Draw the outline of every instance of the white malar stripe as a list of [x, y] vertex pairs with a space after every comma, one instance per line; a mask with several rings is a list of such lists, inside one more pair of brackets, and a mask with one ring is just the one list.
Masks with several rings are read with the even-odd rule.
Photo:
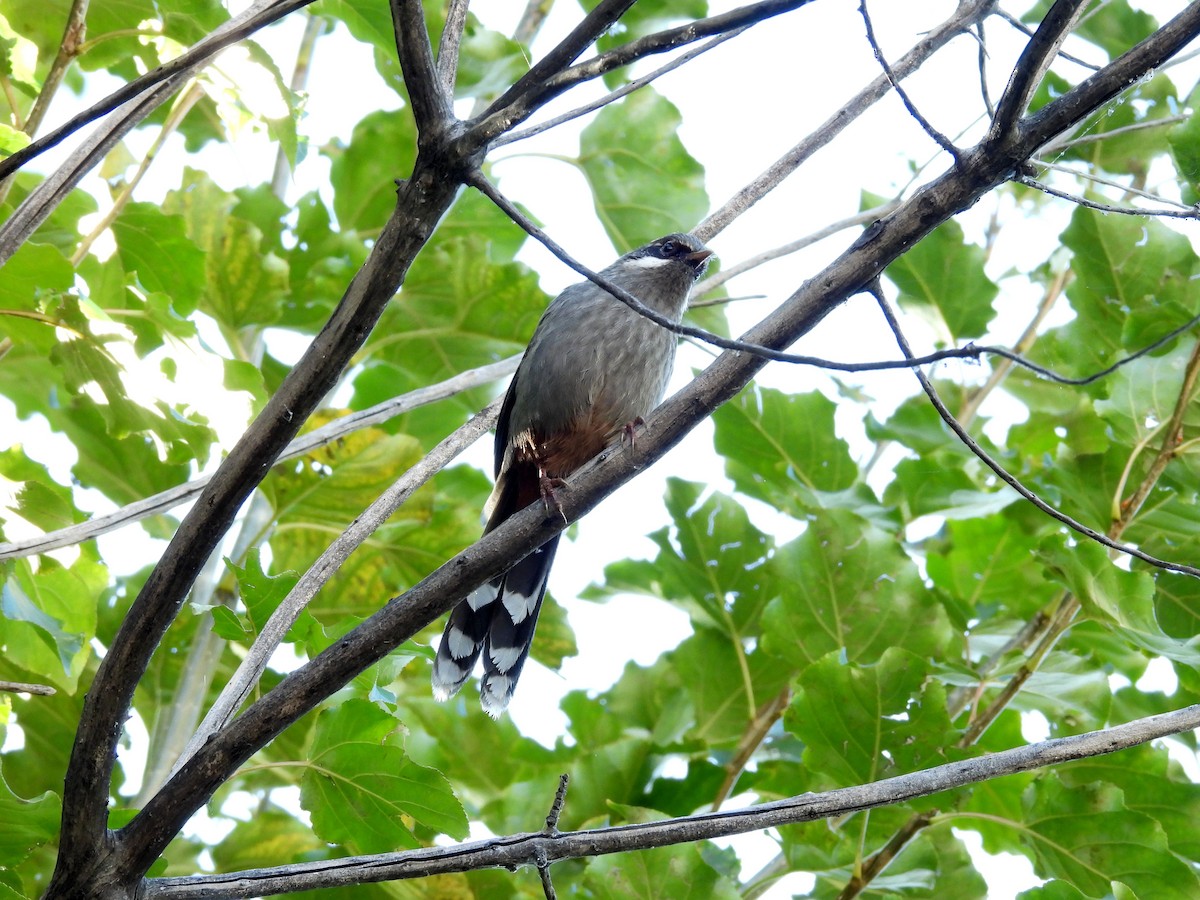
[[507, 673], [517, 662], [521, 655], [523, 648], [517, 647], [510, 647], [498, 648], [492, 647], [489, 651], [490, 658], [501, 673]]
[[457, 660], [471, 656], [476, 651], [476, 643], [467, 635], [452, 625], [447, 629], [446, 638], [451, 657]]
[[489, 582], [480, 586], [467, 597], [466, 601], [473, 611], [477, 611], [495, 601], [498, 593], [498, 587]]
[[508, 612], [514, 624], [519, 624], [532, 614], [537, 601], [536, 596], [526, 596], [515, 591], [506, 591], [503, 601], [503, 605]]
[[657, 268], [673, 261], [660, 257], [647, 255], [624, 261], [624, 265], [633, 267], [644, 268]]

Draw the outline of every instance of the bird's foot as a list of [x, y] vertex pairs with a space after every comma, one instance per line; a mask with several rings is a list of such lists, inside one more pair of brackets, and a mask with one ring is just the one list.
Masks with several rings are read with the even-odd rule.
[[539, 485], [544, 506], [547, 513], [560, 515], [565, 523], [567, 520], [555, 493], [555, 489], [563, 487], [566, 483], [562, 478], [550, 476], [543, 472], [539, 471]]
[[622, 431], [623, 441], [628, 441], [629, 447], [631, 453], [636, 453], [636, 443], [637, 429], [645, 427], [645, 421], [642, 416], [637, 416], [635, 419], [625, 424]]

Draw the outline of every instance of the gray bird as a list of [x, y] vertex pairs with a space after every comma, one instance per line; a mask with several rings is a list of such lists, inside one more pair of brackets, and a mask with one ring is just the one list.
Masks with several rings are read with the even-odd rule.
[[[509, 386], [499, 415], [495, 441], [495, 486], [487, 506], [486, 534], [527, 505], [540, 500], [554, 507], [553, 487], [589, 460], [658, 405], [672, 373], [677, 339], [673, 333], [645, 318], [589, 280], [567, 287], [548, 307]], [[432, 682], [435, 698], [445, 700], [457, 693], [473, 670], [482, 650], [483, 672], [480, 688], [482, 708], [495, 719], [506, 709], [529, 651], [559, 536], [555, 537], [461, 601], [450, 615], [433, 665]], [[625, 255], [599, 273], [675, 323], [681, 320], [693, 285], [706, 268], [712, 252], [692, 235], [673, 233]]]

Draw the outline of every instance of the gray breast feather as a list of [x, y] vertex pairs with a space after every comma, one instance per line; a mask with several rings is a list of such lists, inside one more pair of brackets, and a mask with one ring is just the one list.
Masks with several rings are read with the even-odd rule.
[[613, 423], [626, 423], [649, 413], [660, 401], [673, 368], [677, 336], [640, 315], [592, 284], [579, 284], [565, 290], [546, 311], [517, 374], [519, 385], [507, 428], [512, 437], [531, 427], [545, 433], [564, 429], [577, 414], [599, 403], [611, 408]]

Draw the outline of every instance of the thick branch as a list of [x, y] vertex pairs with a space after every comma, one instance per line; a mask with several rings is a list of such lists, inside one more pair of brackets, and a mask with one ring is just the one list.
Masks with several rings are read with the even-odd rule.
[[[451, 560], [286, 679], [229, 726], [214, 736], [121, 833], [136, 871], [144, 871], [186, 820], [250, 755], [335, 690], [435, 619], [474, 587], [506, 568], [510, 560], [525, 555], [567, 525], [562, 516], [548, 519], [539, 504], [533, 504]], [[1039, 113], [1034, 126], [1019, 129], [1003, 151], [978, 148], [963, 153], [963, 165], [939, 177], [866, 232], [851, 248], [797, 291], [772, 316], [745, 335], [746, 341], [770, 347], [784, 347], [812, 328], [835, 307], [876, 279], [885, 266], [952, 214], [968, 208], [1005, 179], [1029, 153], [1091, 111], [1077, 100], [1081, 93], [1101, 104], [1130, 80], [1174, 54], [1191, 36], [1186, 30], [1200, 28], [1200, 4], [1195, 4], [1168, 26]], [[647, 465], [660, 458], [701, 420], [736, 393], [766, 364], [761, 358], [742, 353], [726, 353], [651, 416], [639, 439], [637, 458], [614, 447], [575, 475], [558, 495], [566, 522], [575, 520]]]
[[1000, 98], [988, 137], [989, 141], [998, 140], [1014, 127], [1027, 108], [1030, 100], [1085, 5], [1084, 0], [1057, 0], [1042, 20], [1014, 69], [1004, 93]]
[[699, 841], [842, 815], [909, 800], [1016, 773], [1110, 753], [1200, 726], [1200, 709], [1198, 705], [1095, 732], [1032, 744], [851, 788], [804, 795], [749, 808], [576, 832], [539, 832], [514, 835], [447, 847], [434, 847], [398, 853], [356, 857], [217, 875], [147, 880], [143, 897], [176, 900], [213, 900], [217, 898], [245, 898], [344, 885], [370, 883], [497, 867], [507, 868]]
[[417, 0], [391, 0], [392, 15], [399, 60], [421, 142], [439, 139], [454, 120], [452, 109], [451, 88], [447, 89], [438, 74], [421, 3]]
[[[137, 683], [205, 560], [229, 527], [240, 506], [341, 373], [400, 284], [410, 264], [455, 196], [457, 184], [425, 171], [402, 185], [396, 212], [384, 228], [365, 266], [355, 277], [334, 314], [261, 413], [233, 449], [182, 523], [131, 607], [89, 690], [69, 765], [63, 799], [64, 816], [58, 866], [51, 886], [87, 883], [89, 875], [76, 867], [97, 865], [96, 848], [105, 841], [108, 791], [119, 735]], [[145, 871], [143, 867], [116, 874], [118, 878]]]
[[477, 120], [495, 126], [481, 129], [489, 139], [507, 131], [517, 120], [508, 118], [506, 110], [520, 101], [527, 109], [533, 105], [526, 99], [529, 94], [540, 89], [544, 82], [568, 66], [618, 20], [637, 0], [602, 0], [558, 45], [489, 106]]

